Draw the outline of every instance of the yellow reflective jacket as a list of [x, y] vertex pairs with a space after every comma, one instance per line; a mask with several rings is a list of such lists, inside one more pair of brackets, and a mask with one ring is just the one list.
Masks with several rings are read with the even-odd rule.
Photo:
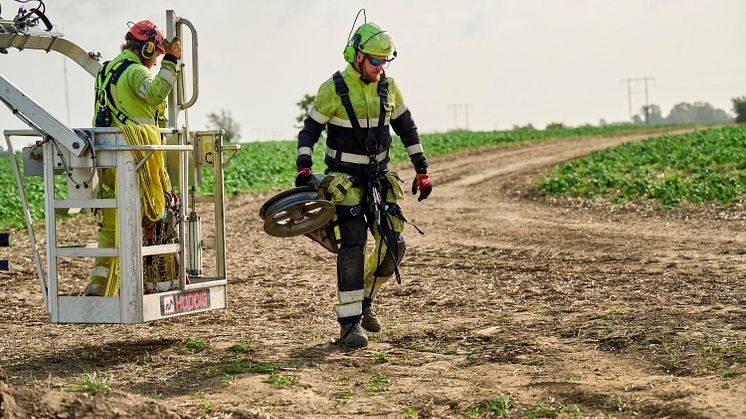
[[[133, 121], [127, 125], [147, 124], [165, 127], [165, 100], [170, 92], [176, 80], [176, 58], [167, 54], [161, 61], [160, 70], [154, 77], [149, 68], [143, 65], [135, 53], [129, 50], [123, 50], [118, 56], [103, 66], [101, 70], [105, 74], [122, 61], [131, 61], [135, 63], [125, 69], [116, 83], [111, 86], [111, 93], [113, 97], [106, 100], [113, 100], [117, 109]], [[100, 108], [99, 100], [94, 100], [94, 116], [92, 125], [96, 127], [96, 115]], [[112, 118], [112, 126], [118, 126], [123, 125], [117, 118]], [[99, 86], [99, 78], [97, 77], [95, 88], [98, 95], [99, 90], [105, 86]]]
[[325, 162], [331, 171], [349, 173], [366, 173], [371, 161], [365, 142], [370, 129], [376, 134], [377, 146], [375, 157], [379, 173], [388, 172], [389, 152], [391, 142], [390, 125], [400, 138], [418, 172], [426, 173], [428, 165], [415, 124], [407, 107], [397, 84], [393, 78], [386, 76], [388, 83], [388, 109], [384, 118], [384, 125], [378, 130], [381, 102], [378, 90], [379, 83], [366, 82], [351, 64], [342, 73], [342, 78], [349, 91], [349, 96], [354, 113], [362, 132], [355, 133], [351, 120], [338, 92], [333, 77], [324, 82], [319, 88], [311, 109], [298, 136], [298, 156], [296, 161], [298, 168], [311, 167], [313, 149], [323, 130], [327, 130]]

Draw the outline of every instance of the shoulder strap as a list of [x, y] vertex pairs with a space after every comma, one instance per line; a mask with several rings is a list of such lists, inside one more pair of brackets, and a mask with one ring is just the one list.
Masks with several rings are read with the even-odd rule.
[[389, 85], [385, 72], [381, 74], [377, 89], [380, 100], [380, 108], [378, 125], [377, 129], [378, 133], [378, 138], [383, 138], [383, 132], [385, 125], [385, 119], [387, 115], [390, 108], [388, 101]]
[[[131, 60], [123, 60], [116, 63], [110, 68], [106, 68], [111, 62], [105, 62], [97, 76], [97, 85], [99, 90], [103, 90], [104, 94], [98, 93], [97, 97], [99, 101], [99, 106], [107, 106], [115, 117], [123, 124], [129, 122], [133, 125], [138, 124], [116, 107], [111, 90], [111, 86], [116, 84], [126, 69], [135, 62]], [[105, 101], [102, 99], [105, 94]]]
[[349, 88], [345, 82], [340, 72], [336, 71], [332, 76], [335, 86], [335, 91], [340, 98], [343, 105], [344, 106], [353, 129], [354, 134], [359, 142], [362, 137], [362, 130], [360, 126], [349, 96]]

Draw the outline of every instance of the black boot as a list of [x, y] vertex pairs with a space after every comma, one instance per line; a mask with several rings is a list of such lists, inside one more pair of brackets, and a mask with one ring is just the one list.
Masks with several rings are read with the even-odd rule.
[[350, 347], [365, 347], [368, 343], [368, 339], [364, 332], [360, 326], [360, 322], [350, 324], [346, 325], [341, 325], [340, 332], [340, 338], [339, 342], [346, 345]]
[[372, 301], [366, 298], [363, 303], [362, 320], [361, 324], [362, 328], [367, 331], [375, 333], [380, 332], [381, 328], [381, 324], [379, 319], [375, 313], [372, 308]]

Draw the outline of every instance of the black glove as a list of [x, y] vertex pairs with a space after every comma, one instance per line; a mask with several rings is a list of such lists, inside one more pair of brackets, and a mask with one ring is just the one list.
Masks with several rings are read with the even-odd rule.
[[420, 194], [418, 201], [422, 201], [428, 197], [432, 191], [432, 184], [431, 179], [429, 174], [417, 174], [413, 181], [412, 188], [412, 194], [416, 196], [418, 190], [419, 188]]
[[307, 186], [312, 179], [312, 174], [310, 168], [301, 168], [298, 172], [295, 179], [295, 186], [300, 187]]

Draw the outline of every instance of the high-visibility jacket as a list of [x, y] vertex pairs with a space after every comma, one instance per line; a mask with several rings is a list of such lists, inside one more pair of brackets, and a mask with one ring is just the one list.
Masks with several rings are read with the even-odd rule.
[[356, 137], [349, 117], [335, 86], [333, 78], [328, 79], [319, 88], [311, 109], [298, 136], [297, 163], [298, 168], [311, 168], [313, 148], [325, 128], [327, 132], [325, 162], [331, 171], [350, 173], [368, 173], [371, 153], [366, 150], [365, 139], [372, 128], [377, 134], [377, 148], [375, 156], [379, 174], [388, 172], [389, 152], [391, 142], [390, 125], [400, 138], [417, 172], [426, 174], [428, 165], [416, 126], [394, 79], [387, 76], [388, 84], [388, 100], [389, 108], [385, 117], [383, 130], [377, 130], [381, 108], [381, 102], [378, 90], [378, 82], [372, 83], [365, 81], [352, 65], [348, 65], [342, 73], [343, 79], [349, 90], [349, 95], [354, 112], [362, 132]]
[[[160, 70], [154, 77], [149, 68], [141, 64], [140, 60], [134, 52], [126, 49], [102, 68], [105, 73], [116, 66], [119, 62], [127, 60], [135, 62], [124, 70], [116, 84], [112, 85], [110, 90], [113, 98], [106, 98], [114, 101], [116, 108], [127, 116], [132, 122], [127, 121], [127, 125], [146, 124], [165, 127], [165, 100], [170, 92], [176, 80], [176, 70], [177, 58], [167, 53], [161, 61]], [[96, 115], [99, 110], [99, 101], [95, 99], [93, 125], [96, 126]], [[112, 118], [112, 126], [118, 126], [123, 125], [117, 118]], [[96, 92], [100, 90], [99, 82], [97, 77]]]

